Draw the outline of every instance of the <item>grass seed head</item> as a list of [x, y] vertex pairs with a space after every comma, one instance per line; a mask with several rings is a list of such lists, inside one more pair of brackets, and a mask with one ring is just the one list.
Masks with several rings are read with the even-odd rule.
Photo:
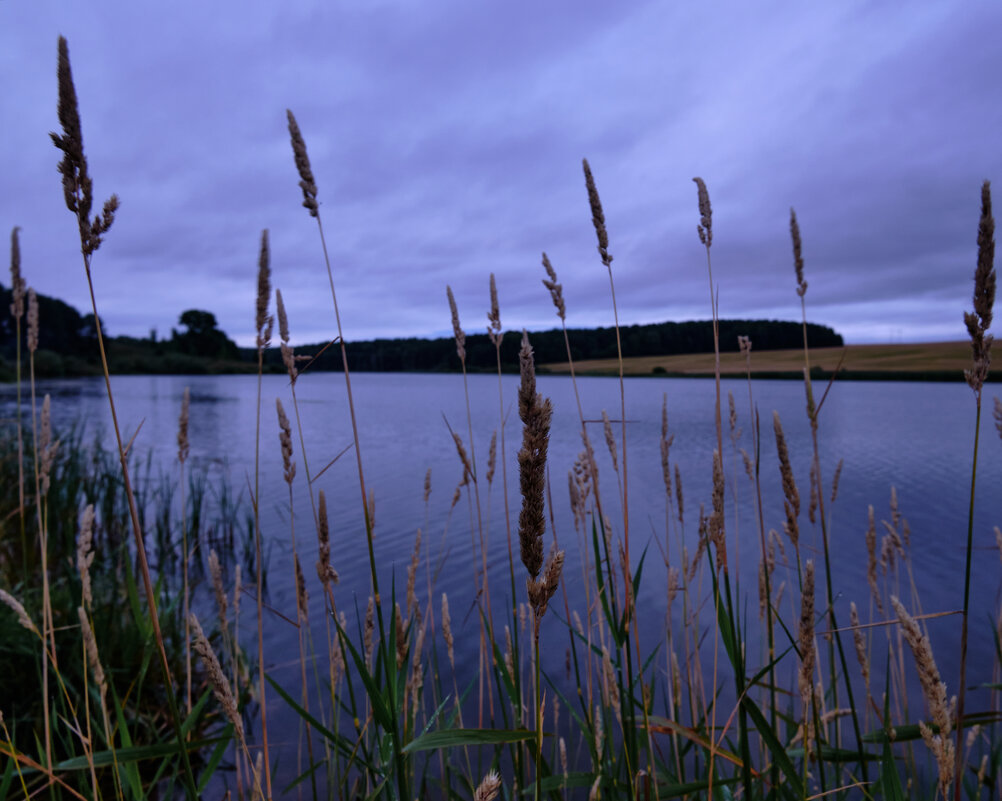
[[224, 675], [217, 657], [202, 629], [196, 615], [192, 612], [189, 616], [193, 639], [193, 649], [200, 658], [206, 670], [214, 693], [226, 717], [233, 726], [237, 734], [239, 741], [244, 742], [244, 734], [243, 723], [229, 684]]
[[27, 345], [30, 353], [34, 353], [38, 349], [39, 326], [39, 321], [37, 295], [32, 287], [27, 290], [28, 302], [28, 307], [27, 320], [28, 324], [27, 337]]
[[302, 190], [304, 199], [302, 204], [309, 212], [312, 217], [318, 217], [317, 189], [307, 152], [306, 145], [293, 112], [287, 109], [288, 128], [296, 166], [300, 179], [299, 185]]
[[593, 224], [596, 232], [598, 243], [598, 249], [603, 264], [610, 269], [613, 258], [608, 251], [609, 244], [604, 214], [595, 181], [587, 159], [583, 159], [583, 167]]
[[90, 569], [95, 557], [92, 546], [94, 523], [94, 508], [92, 504], [88, 504], [85, 508], [82, 516], [77, 548], [77, 567], [81, 579], [82, 591], [82, 599], [85, 606], [90, 607], [93, 603]]
[[77, 98], [70, 64], [66, 39], [60, 35], [58, 42], [58, 114], [63, 134], [49, 133], [53, 143], [63, 154], [58, 170], [62, 176], [64, 199], [68, 209], [77, 217], [83, 256], [88, 257], [100, 246], [103, 234], [111, 228], [119, 203], [117, 196], [113, 195], [105, 202], [101, 214], [91, 220], [90, 215], [93, 203], [93, 190], [83, 146], [82, 131]]
[[451, 620], [447, 594], [443, 592], [441, 603], [441, 618], [443, 637], [445, 642], [450, 663], [454, 669], [455, 664], [454, 655], [454, 639], [451, 626]]
[[793, 248], [795, 273], [797, 282], [797, 293], [799, 297], [803, 298], [807, 289], [807, 283], [804, 278], [804, 261], [802, 255], [802, 244], [800, 230], [795, 211], [791, 207], [790, 214], [790, 229]]
[[519, 519], [519, 535], [521, 560], [532, 578], [537, 578], [543, 564], [543, 552], [542, 541], [545, 524], [544, 511], [545, 470], [552, 409], [551, 400], [542, 398], [536, 391], [533, 355], [527, 334], [523, 331], [522, 346], [520, 352], [521, 381], [518, 393], [520, 419], [523, 423], [523, 443], [518, 455], [522, 504]]
[[228, 632], [228, 602], [223, 581], [222, 568], [218, 555], [215, 549], [211, 547], [208, 558], [208, 562], [210, 577], [216, 601], [221, 630], [224, 634]]
[[490, 275], [490, 309], [487, 316], [489, 322], [488, 329], [488, 335], [491, 342], [496, 348], [500, 347], [502, 340], [499, 306], [495, 276], [493, 272]]
[[89, 665], [99, 689], [100, 696], [103, 700], [107, 694], [108, 687], [105, 673], [99, 657], [95, 636], [86, 611], [82, 605], [77, 610]]
[[183, 465], [188, 457], [190, 450], [190, 446], [188, 432], [190, 400], [190, 387], [185, 387], [183, 394], [179, 420], [177, 439], [178, 447], [178, 460]]
[[451, 287], [447, 285], [447, 296], [450, 309], [452, 323], [458, 356], [461, 362], [465, 363], [466, 350], [465, 349], [465, 333], [461, 327], [459, 318], [457, 305]]
[[971, 339], [973, 358], [973, 367], [965, 372], [966, 381], [979, 396], [990, 366], [990, 352], [993, 336], [986, 334], [992, 323], [993, 307], [996, 290], [996, 273], [994, 265], [994, 219], [992, 213], [990, 182], [985, 180], [982, 187], [981, 198], [982, 202], [978, 230], [978, 258], [974, 279], [973, 312], [965, 312], [964, 321]]
[[800, 656], [800, 670], [798, 676], [798, 685], [805, 711], [805, 720], [809, 708], [813, 686], [812, 680], [815, 661], [814, 637], [815, 631], [814, 611], [815, 593], [815, 573], [813, 560], [806, 560], [801, 603], [801, 613], [798, 634], [798, 649]]
[[24, 628], [32, 632], [39, 637], [41, 636], [38, 629], [21, 603], [7, 591], [0, 589], [0, 602], [7, 606], [14, 612], [18, 619], [19, 624]]
[[775, 435], [780, 466], [782, 484], [785, 498], [784, 505], [786, 517], [783, 528], [796, 550], [799, 542], [799, 530], [798, 519], [800, 508], [800, 501], [799, 494], [794, 477], [784, 433], [778, 412], [774, 411], [773, 415]]
[[292, 438], [290, 421], [279, 398], [276, 398], [276, 406], [278, 419], [280, 430], [279, 435], [283, 464], [284, 478], [287, 484], [291, 485], [296, 473], [296, 465], [292, 458]]
[[501, 787], [501, 779], [497, 772], [492, 771], [487, 774], [476, 789], [474, 796], [474, 801], [493, 801], [499, 794]]
[[558, 282], [556, 273], [549, 260], [547, 255], [544, 251], [542, 254], [542, 263], [548, 277], [542, 281], [544, 285], [550, 292], [552, 301], [557, 311], [558, 317], [564, 322], [566, 318], [566, 308], [562, 293], [562, 285]]
[[257, 294], [255, 323], [257, 335], [257, 348], [262, 351], [268, 344], [270, 337], [271, 319], [268, 313], [268, 306], [270, 294], [270, 255], [268, 229], [263, 229], [261, 236], [258, 272], [258, 289]]
[[712, 210], [707, 188], [704, 181], [701, 177], [694, 177], [692, 180], [696, 183], [698, 195], [698, 208], [700, 215], [700, 222], [697, 226], [697, 230], [701, 243], [708, 248], [712, 245]]
[[10, 265], [12, 302], [10, 308], [11, 315], [18, 321], [24, 316], [25, 281], [21, 273], [21, 257], [19, 239], [20, 228], [16, 226], [11, 231], [11, 258]]

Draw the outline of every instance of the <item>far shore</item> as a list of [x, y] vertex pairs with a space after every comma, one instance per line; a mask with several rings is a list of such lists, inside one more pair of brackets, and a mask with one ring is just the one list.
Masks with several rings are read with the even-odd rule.
[[[964, 381], [963, 371], [971, 366], [972, 359], [970, 341], [849, 345], [842, 347], [817, 348], [810, 351], [810, 364], [813, 376], [830, 375], [838, 368], [840, 378], [852, 380], [897, 380]], [[628, 357], [624, 359], [624, 374], [631, 376], [706, 377], [714, 375], [714, 353], [701, 353], [664, 356]], [[750, 364], [751, 373], [758, 378], [802, 378], [805, 363], [803, 349], [755, 351], [753, 342]], [[576, 360], [574, 367], [575, 373], [581, 375], [618, 375], [619, 365], [616, 359]], [[727, 352], [720, 355], [720, 374], [727, 377], [742, 377], [750, 367], [741, 352]], [[570, 372], [568, 362], [539, 365], [540, 372], [558, 374]], [[1002, 371], [989, 372], [989, 381], [1002, 379]]]

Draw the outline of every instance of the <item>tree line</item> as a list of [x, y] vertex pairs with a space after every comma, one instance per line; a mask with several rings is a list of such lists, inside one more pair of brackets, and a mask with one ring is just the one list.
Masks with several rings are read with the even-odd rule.
[[[460, 366], [453, 337], [432, 339], [408, 338], [347, 342], [346, 348], [350, 369], [362, 371], [417, 371], [440, 372], [459, 370]], [[622, 326], [620, 334], [624, 356], [655, 356], [711, 352], [714, 348], [712, 320]], [[789, 349], [803, 347], [802, 323], [770, 320], [719, 320], [721, 352], [738, 351], [738, 335], [750, 337], [756, 350]], [[615, 358], [617, 354], [615, 327], [568, 330], [571, 353], [574, 360]], [[565, 339], [561, 328], [529, 333], [537, 364], [567, 362]], [[486, 334], [468, 335], [465, 344], [467, 370], [493, 372], [497, 365], [496, 350]], [[302, 354], [318, 354], [310, 370], [343, 370], [340, 348], [323, 343], [296, 348]], [[811, 348], [843, 346], [843, 338], [830, 327], [808, 323], [808, 343]], [[504, 334], [501, 349], [502, 370], [517, 371], [521, 332], [509, 331]], [[265, 355], [266, 365], [281, 367], [281, 357], [276, 349], [270, 349]]]
[[[123, 373], [186, 373], [251, 372], [256, 369], [257, 353], [254, 348], [240, 348], [219, 328], [213, 312], [191, 308], [181, 313], [177, 322], [182, 330], [172, 329], [168, 338], [159, 338], [154, 330], [148, 338], [110, 337], [102, 321], [112, 371]], [[98, 371], [97, 330], [92, 314], [83, 314], [61, 300], [38, 294], [40, 325], [36, 369], [39, 375], [86, 375]], [[347, 342], [346, 349], [351, 370], [363, 371], [449, 372], [460, 368], [453, 337], [427, 339], [413, 337]], [[623, 326], [620, 330], [623, 356], [656, 356], [713, 352], [713, 328], [710, 320]], [[756, 351], [797, 348], [803, 345], [802, 323], [770, 320], [719, 320], [721, 352], [738, 351], [738, 335], [750, 337]], [[615, 358], [617, 353], [615, 328], [609, 327], [568, 330], [573, 360]], [[11, 290], [0, 285], [0, 360], [7, 365], [0, 373], [9, 374], [16, 354], [15, 328], [10, 309]], [[469, 371], [494, 371], [497, 365], [495, 348], [486, 334], [469, 334], [466, 339], [466, 364]], [[562, 329], [532, 332], [530, 336], [538, 364], [567, 361]], [[308, 369], [324, 371], [342, 370], [341, 350], [338, 344], [320, 343], [297, 347], [298, 353], [316, 357]], [[502, 370], [517, 371], [521, 331], [506, 331], [501, 346]], [[808, 323], [809, 347], [843, 346], [843, 338], [830, 327]], [[278, 347], [267, 348], [263, 361], [268, 372], [285, 371]], [[26, 356], [26, 321], [22, 321], [22, 356]]]

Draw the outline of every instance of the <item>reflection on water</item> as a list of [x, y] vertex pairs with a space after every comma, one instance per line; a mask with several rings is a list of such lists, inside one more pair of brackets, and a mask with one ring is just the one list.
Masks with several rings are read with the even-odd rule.
[[[837, 500], [830, 505], [833, 586], [839, 619], [847, 622], [849, 601], [868, 609], [864, 539], [868, 504], [887, 520], [890, 488], [895, 485], [902, 513], [910, 523], [914, 578], [925, 611], [957, 610], [962, 605], [962, 583], [974, 418], [974, 396], [965, 384], [871, 383], [836, 383], [825, 401], [820, 422], [822, 478], [827, 496], [837, 461], [844, 460]], [[382, 583], [402, 589], [417, 528], [431, 554], [428, 575], [418, 582], [419, 596], [426, 601], [428, 580], [434, 580], [433, 599], [448, 592], [458, 638], [457, 667], [472, 676], [477, 653], [474, 632], [472, 554], [480, 539], [475, 506], [466, 494], [454, 509], [449, 505], [462, 472], [445, 420], [468, 440], [462, 377], [456, 375], [358, 374], [353, 379], [366, 484], [375, 493], [375, 545]], [[699, 504], [709, 505], [714, 428], [712, 380], [630, 379], [626, 380], [631, 554], [635, 564], [646, 551], [647, 561], [637, 607], [642, 647], [648, 651], [664, 641], [665, 579], [663, 556], [678, 566], [683, 544], [694, 553]], [[176, 470], [176, 428], [183, 389], [191, 386], [190, 461], [228, 478], [235, 491], [246, 493], [253, 482], [257, 381], [254, 376], [120, 377], [112, 379], [125, 440], [141, 426], [134, 448], [149, 451], [165, 471]], [[369, 590], [368, 557], [343, 379], [334, 373], [302, 377], [296, 390], [312, 475], [344, 452], [314, 483], [327, 494], [334, 562], [342, 580], [335, 593], [341, 609], [365, 608]], [[261, 526], [270, 548], [269, 604], [287, 616], [295, 616], [290, 556], [288, 489], [283, 480], [274, 401], [279, 396], [292, 416], [290, 388], [286, 377], [264, 378], [261, 426]], [[1002, 448], [986, 413], [982, 433], [975, 525], [974, 615], [969, 660], [972, 684], [990, 680], [991, 640], [977, 633], [999, 592], [1000, 569], [991, 526], [1001, 524]], [[802, 383], [756, 380], [753, 400], [761, 419], [761, 460], [765, 529], [782, 530], [782, 497], [772, 424], [774, 408], [782, 417], [804, 510], [809, 496], [808, 473], [811, 448]], [[734, 395], [741, 438], [733, 446], [725, 431], [728, 550], [754, 626], [760, 541], [752, 493], [738, 448], [755, 454], [747, 383], [734, 380], [722, 382]], [[572, 385], [567, 378], [539, 376], [538, 390], [554, 402], [548, 469], [556, 533], [568, 556], [564, 571], [570, 606], [584, 612], [579, 541], [568, 502], [567, 475], [581, 446]], [[80, 419], [93, 434], [111, 432], [102, 379], [39, 382], [39, 397], [50, 392], [56, 423]], [[479, 480], [495, 615], [510, 594], [501, 465], [491, 487]], [[476, 471], [485, 477], [489, 441], [499, 422], [498, 378], [476, 375], [469, 378]], [[673, 519], [666, 539], [666, 506], [659, 447], [662, 392], [667, 395], [672, 461], [680, 466], [685, 492], [684, 536]], [[300, 464], [293, 490], [298, 545], [310, 581], [317, 552], [300, 442], [294, 432], [294, 459]], [[515, 402], [516, 376], [503, 379], [509, 516], [515, 526], [518, 512], [516, 461], [521, 435]], [[280, 682], [293, 687], [297, 673], [285, 664], [296, 651], [295, 630], [277, 614], [267, 621], [266, 661]], [[586, 418], [600, 421], [603, 409], [619, 418], [619, 381], [586, 377], [578, 381]], [[955, 687], [957, 618], [947, 617], [928, 623], [940, 668], [949, 686]], [[618, 534], [622, 534], [620, 496], [599, 423], [593, 428], [605, 508]], [[821, 556], [820, 529], [801, 517], [801, 546], [805, 556]], [[557, 678], [563, 675], [566, 644], [561, 640], [544, 653], [544, 669]], [[432, 492], [427, 507], [423, 501], [423, 478], [430, 467]], [[270, 718], [288, 726], [288, 713], [276, 702]], [[13, 400], [12, 386], [0, 391], [6, 417]], [[558, 595], [553, 614], [564, 617], [564, 604]], [[446, 569], [429, 574], [442, 554]], [[516, 588], [523, 586], [516, 552]]]

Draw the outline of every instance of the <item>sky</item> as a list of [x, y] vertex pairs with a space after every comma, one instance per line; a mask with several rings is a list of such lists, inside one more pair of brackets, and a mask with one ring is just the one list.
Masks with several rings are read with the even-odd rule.
[[541, 253], [547, 252], [564, 288], [569, 327], [609, 326], [614, 320], [608, 273], [599, 260], [582, 171], [582, 157], [591, 164], [605, 212], [621, 324], [709, 318], [710, 292], [693, 176], [705, 179], [713, 207], [712, 267], [721, 317], [801, 319], [789, 233], [789, 209], [796, 208], [803, 239], [808, 319], [834, 327], [849, 343], [963, 340], [963, 312], [971, 307], [981, 183], [1002, 177], [1002, 3], [988, 1], [899, 3], [845, 0], [836, 3], [517, 0], [326, 0], [175, 2], [0, 0], [0, 230], [21, 226], [22, 269], [29, 284], [87, 311], [89, 300], [74, 219], [63, 202], [55, 147], [57, 37], [68, 38], [96, 207], [114, 191], [122, 201], [118, 217], [92, 263], [98, 309], [111, 335], [166, 336], [186, 308], [208, 309], [239, 344], [253, 344], [258, 249], [262, 228], [270, 229], [272, 280], [285, 296], [293, 343], [327, 341], [337, 332], [316, 222], [303, 208], [284, 112], [294, 110], [311, 155], [345, 339], [451, 334], [446, 285], [452, 286], [467, 333], [485, 331], [490, 273], [495, 273], [504, 329], [548, 329], [559, 324], [542, 280]]

